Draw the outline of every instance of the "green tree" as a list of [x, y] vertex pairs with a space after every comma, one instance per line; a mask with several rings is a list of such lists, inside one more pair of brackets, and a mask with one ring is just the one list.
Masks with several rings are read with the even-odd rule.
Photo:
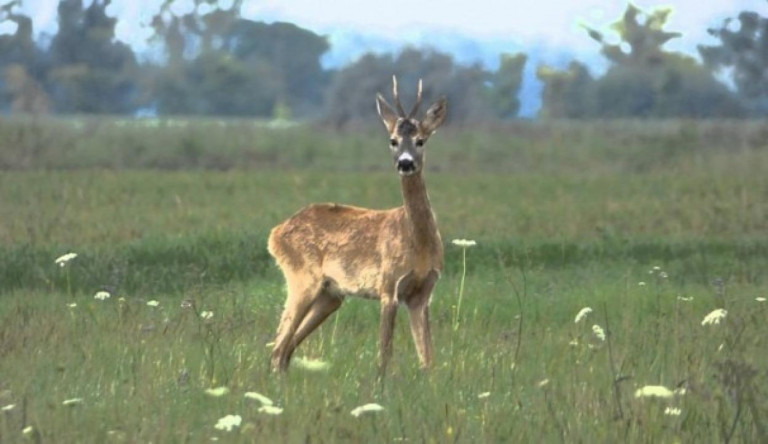
[[397, 75], [402, 103], [407, 107], [415, 100], [417, 81], [423, 79], [423, 95], [425, 103], [443, 95], [448, 98], [450, 111], [448, 117], [449, 121], [458, 124], [482, 122], [497, 118], [493, 105], [489, 99], [489, 87], [493, 75], [479, 65], [465, 66], [456, 64], [451, 56], [437, 51], [406, 48], [395, 57], [391, 54], [378, 55], [369, 53], [335, 73], [326, 98], [326, 118], [337, 127], [362, 123], [368, 124], [377, 120], [374, 98], [378, 91], [390, 96], [392, 88], [392, 74]]
[[216, 2], [196, 0], [194, 10], [181, 16], [174, 15], [170, 8], [171, 2], [166, 2], [152, 21], [156, 41], [161, 43], [166, 51], [167, 59], [165, 65], [155, 67], [153, 85], [155, 104], [160, 113], [207, 114], [271, 116], [278, 105], [288, 114], [303, 116], [311, 114], [320, 108], [327, 77], [320, 64], [320, 57], [329, 48], [325, 38], [291, 24], [283, 23], [266, 24], [240, 18], [241, 1], [237, 1], [224, 8]]
[[[648, 118], [736, 116], [741, 114], [741, 109], [734, 95], [705, 68], [690, 57], [680, 53], [666, 51], [663, 46], [681, 33], [664, 31], [671, 8], [659, 8], [647, 13], [630, 4], [621, 18], [609, 27], [618, 37], [620, 43], [612, 43], [598, 30], [586, 26], [587, 34], [601, 45], [601, 52], [611, 63], [605, 75], [590, 82], [588, 74], [572, 64], [567, 72], [561, 73], [548, 69], [540, 70], [539, 76], [544, 82], [544, 107], [541, 114], [556, 117], [599, 117], [603, 118], [640, 117]], [[591, 96], [588, 100], [584, 95], [587, 90]]]
[[47, 112], [49, 105], [49, 100], [43, 85], [49, 68], [44, 52], [37, 46], [33, 38], [33, 24], [31, 18], [16, 11], [20, 3], [19, 1], [11, 1], [0, 7], [0, 22], [10, 22], [16, 25], [14, 34], [0, 35], [0, 90], [0, 109], [10, 110], [14, 112], [31, 113]]
[[670, 54], [663, 50], [663, 45], [674, 38], [680, 37], [682, 33], [663, 31], [673, 8], [665, 7], [656, 8], [648, 14], [644, 12], [630, 2], [622, 17], [608, 27], [619, 36], [621, 43], [616, 44], [610, 43], [605, 39], [603, 33], [593, 28], [585, 27], [589, 36], [601, 44], [601, 53], [612, 63], [618, 65], [636, 64], [642, 66], [648, 66], [662, 63]]
[[377, 92], [391, 92], [391, 76], [394, 71], [394, 61], [391, 55], [377, 55], [368, 52], [357, 61], [348, 65], [334, 74], [332, 82], [328, 90], [328, 95], [326, 102], [325, 118], [338, 129], [351, 123], [369, 122], [376, 117], [374, 103], [374, 99]]
[[280, 100], [292, 109], [307, 112], [320, 106], [328, 78], [320, 63], [321, 57], [330, 47], [326, 39], [312, 32], [289, 23], [277, 23], [269, 24], [240, 19], [227, 36], [226, 44], [233, 55], [249, 64], [267, 63], [276, 74], [275, 80], [280, 80]]
[[542, 95], [542, 106], [538, 115], [547, 118], [577, 118], [586, 117], [593, 114], [594, 88], [594, 82], [586, 66], [576, 61], [572, 61], [565, 70], [559, 70], [543, 65], [539, 66], [536, 73], [537, 78], [544, 84]]
[[764, 115], [768, 113], [768, 18], [760, 16], [757, 12], [744, 11], [739, 14], [735, 22], [733, 18], [727, 18], [719, 28], [709, 29], [709, 33], [718, 39], [721, 43], [712, 46], [700, 45], [698, 49], [706, 65], [715, 71], [731, 68], [733, 79], [739, 95], [751, 110]]
[[498, 69], [492, 76], [492, 84], [490, 88], [490, 100], [497, 116], [507, 119], [517, 116], [520, 108], [520, 101], [518, 96], [523, 80], [523, 73], [527, 60], [527, 55], [519, 53], [514, 55], [510, 54], [502, 54], [500, 57], [500, 65]]
[[249, 65], [234, 57], [229, 54], [218, 51], [208, 51], [195, 58], [188, 66], [187, 75], [194, 80], [198, 94], [193, 95], [198, 101], [191, 109], [200, 114], [237, 116], [247, 115], [270, 116], [277, 101], [277, 88], [276, 75], [268, 64]]
[[135, 106], [136, 83], [135, 79], [137, 64], [132, 50], [125, 44], [115, 41], [115, 30], [116, 19], [105, 14], [111, 0], [95, 0], [86, 8], [81, 0], [61, 0], [58, 7], [58, 18], [59, 28], [51, 43], [50, 52], [52, 66], [49, 76], [55, 110], [62, 112], [95, 113], [122, 113], [131, 112]]
[[598, 31], [587, 28], [588, 34], [602, 45], [601, 52], [613, 63], [604, 76], [596, 83], [594, 116], [602, 117], [706, 117], [739, 115], [741, 110], [733, 94], [706, 69], [689, 56], [664, 50], [663, 46], [672, 39], [680, 37], [681, 33], [664, 31], [672, 8], [657, 8], [647, 13], [630, 4], [620, 20], [610, 26], [617, 33], [621, 43], [613, 44], [606, 42]]

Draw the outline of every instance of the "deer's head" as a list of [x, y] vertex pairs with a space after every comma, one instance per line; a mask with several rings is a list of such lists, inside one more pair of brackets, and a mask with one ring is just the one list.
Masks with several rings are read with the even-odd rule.
[[398, 96], [397, 78], [393, 75], [393, 95], [397, 111], [396, 113], [379, 92], [376, 99], [378, 112], [389, 134], [389, 144], [396, 167], [400, 175], [407, 176], [421, 171], [423, 166], [426, 142], [439, 126], [444, 122], [447, 112], [447, 101], [445, 97], [440, 98], [437, 102], [431, 105], [421, 120], [416, 118], [422, 99], [422, 81], [419, 79], [416, 103], [407, 115]]

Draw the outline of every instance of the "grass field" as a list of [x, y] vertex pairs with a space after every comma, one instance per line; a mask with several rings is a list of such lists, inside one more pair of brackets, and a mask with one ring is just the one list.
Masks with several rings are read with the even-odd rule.
[[[145, 129], [115, 122], [0, 122], [0, 264], [0, 442], [600, 442], [765, 442], [768, 438], [768, 256], [768, 139], [760, 122], [660, 122], [521, 124], [498, 128], [445, 130], [430, 141], [428, 187], [446, 245], [446, 269], [433, 297], [432, 318], [437, 364], [428, 374], [420, 371], [403, 310], [395, 336], [395, 356], [384, 381], [377, 379], [378, 304], [351, 299], [296, 352], [311, 364], [295, 363], [285, 377], [269, 372], [269, 348], [284, 299], [283, 279], [265, 250], [268, 229], [309, 202], [332, 201], [381, 208], [400, 205], [400, 192], [381, 131], [340, 134], [297, 127], [277, 131], [238, 122], [203, 121]], [[460, 313], [457, 307], [463, 265], [461, 249], [449, 243], [454, 238], [475, 239], [479, 244], [466, 251], [466, 278]], [[284, 410], [278, 415], [268, 414], [246, 392], [262, 393]], [[243, 421], [229, 432], [214, 427], [225, 415], [239, 415]], [[671, 391], [660, 397], [635, 396], [639, 389], [660, 384]], [[385, 410], [354, 417], [349, 412], [366, 403], [378, 403]], [[701, 324], [715, 308], [728, 311], [719, 324]], [[53, 260], [70, 251], [79, 255], [61, 268]], [[574, 317], [586, 306], [593, 310], [577, 323]], [[205, 390], [222, 387], [229, 392], [217, 396]], [[101, 290], [111, 294], [105, 301], [93, 297]], [[315, 359], [327, 364], [325, 369], [312, 368]]]

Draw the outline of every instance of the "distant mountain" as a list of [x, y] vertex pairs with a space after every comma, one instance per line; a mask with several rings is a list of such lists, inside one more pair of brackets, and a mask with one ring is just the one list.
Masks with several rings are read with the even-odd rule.
[[575, 59], [587, 64], [593, 74], [603, 72], [607, 64], [597, 50], [592, 53], [581, 53], [571, 52], [566, 48], [554, 47], [542, 42], [521, 42], [513, 39], [495, 38], [486, 38], [482, 39], [444, 30], [424, 30], [394, 37], [386, 37], [349, 30], [336, 29], [326, 34], [332, 49], [323, 57], [322, 63], [327, 68], [337, 68], [353, 62], [367, 52], [381, 53], [395, 53], [405, 47], [432, 48], [452, 55], [458, 63], [465, 64], [478, 63], [492, 71], [498, 68], [500, 54], [522, 52], [528, 55], [528, 61], [524, 74], [524, 79], [520, 94], [521, 106], [520, 114], [524, 117], [533, 117], [540, 107], [542, 84], [535, 77], [536, 68], [541, 64], [562, 68]]

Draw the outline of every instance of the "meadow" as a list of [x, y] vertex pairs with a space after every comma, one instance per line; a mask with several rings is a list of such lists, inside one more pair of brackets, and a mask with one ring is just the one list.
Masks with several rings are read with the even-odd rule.
[[[426, 179], [446, 247], [446, 267], [431, 304], [436, 366], [429, 372], [420, 371], [404, 311], [399, 314], [392, 362], [384, 379], [377, 375], [378, 304], [352, 298], [300, 347], [288, 375], [274, 375], [269, 368], [269, 349], [285, 297], [282, 277], [266, 251], [268, 229], [310, 202], [332, 201], [383, 209], [401, 204], [400, 189], [381, 127], [359, 128], [341, 132], [304, 125], [275, 127], [250, 121], [190, 120], [140, 121], [80, 119], [0, 120], [0, 442], [766, 442], [768, 438], [768, 189], [768, 125], [763, 122], [692, 121], [538, 122], [442, 130], [429, 142]], [[371, 402], [384, 409], [354, 417], [350, 411]], [[228, 431], [215, 426], [229, 414], [242, 420]], [[478, 243], [465, 250], [450, 242], [461, 237]], [[70, 251], [78, 255], [61, 267], [53, 261]], [[269, 398], [276, 409], [267, 408], [253, 391]]]

